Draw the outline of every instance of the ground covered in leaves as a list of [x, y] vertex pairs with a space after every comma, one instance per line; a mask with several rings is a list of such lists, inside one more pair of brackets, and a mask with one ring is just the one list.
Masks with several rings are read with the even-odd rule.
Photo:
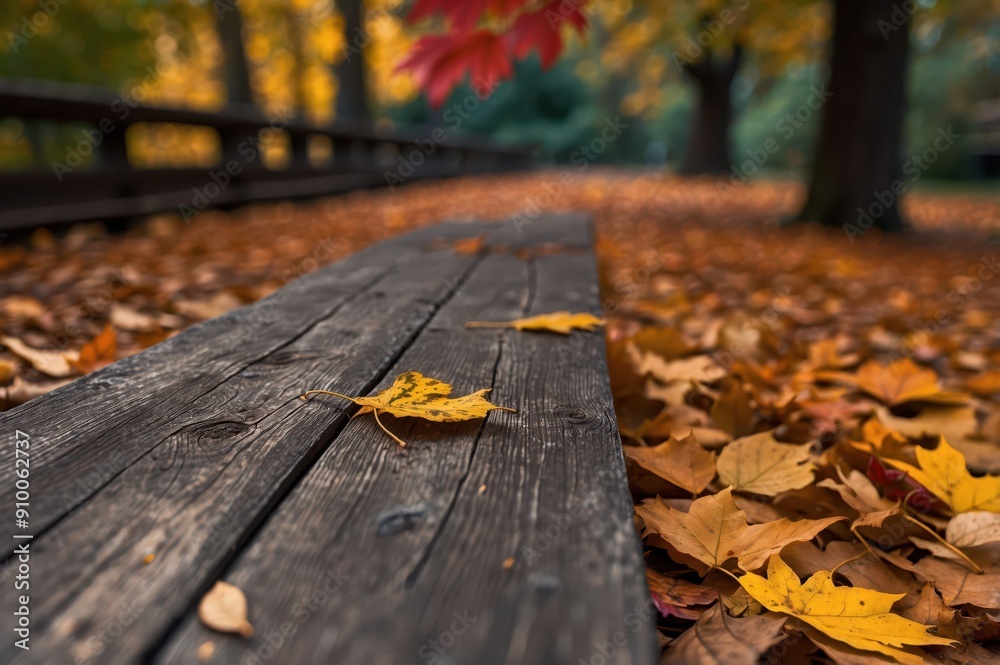
[[63, 236], [37, 231], [26, 244], [0, 244], [1, 406], [8, 409], [96, 368], [156, 343], [188, 326], [254, 300], [309, 272], [371, 243], [444, 218], [494, 219], [543, 211], [588, 210], [596, 217], [610, 369], [636, 511], [636, 527], [643, 536], [665, 663], [837, 662], [996, 663], [1000, 634], [1000, 477], [1000, 383], [1000, 283], [994, 238], [1000, 230], [1000, 198], [915, 194], [905, 202], [908, 216], [920, 232], [900, 239], [870, 231], [850, 242], [843, 230], [776, 224], [801, 202], [802, 188], [789, 183], [760, 183], [720, 193], [713, 182], [618, 172], [576, 174], [567, 183], [554, 172], [521, 176], [481, 177], [305, 203], [255, 206], [230, 213], [206, 212], [186, 224], [170, 214], [153, 218], [122, 235], [108, 236], [97, 226], [80, 226]]

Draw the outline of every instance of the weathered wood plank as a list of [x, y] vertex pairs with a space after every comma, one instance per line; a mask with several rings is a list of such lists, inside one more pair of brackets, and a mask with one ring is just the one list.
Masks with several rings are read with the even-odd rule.
[[[454, 239], [479, 231], [479, 225], [453, 223], [427, 229], [378, 245], [295, 282], [262, 301], [198, 325], [142, 353], [123, 360], [28, 403], [0, 415], [0, 431], [24, 431], [32, 435], [31, 482], [45, 491], [33, 494], [30, 526], [36, 536], [90, 497], [185, 422], [198, 423], [207, 395], [227, 380], [237, 377], [251, 365], [285, 346], [371, 289], [373, 284], [403, 263], [418, 264], [435, 238]], [[0, 478], [14, 478], [14, 456], [1, 456]], [[0, 501], [14, 505], [14, 483], [2, 483]], [[459, 265], [449, 279], [455, 280], [465, 268]], [[0, 551], [8, 555], [14, 546], [7, 542]]]
[[[14, 662], [132, 662], [141, 656], [183, 613], [200, 590], [345, 424], [344, 414], [319, 403], [298, 400], [301, 390], [330, 383], [363, 393], [372, 387], [479, 259], [440, 248], [410, 255], [418, 259], [402, 263], [391, 253], [382, 253], [384, 274], [355, 292], [330, 315], [276, 344], [259, 360], [233, 364], [232, 355], [244, 358], [231, 343], [224, 362], [195, 375], [201, 383], [193, 399], [178, 399], [165, 414], [145, 407], [144, 401], [122, 405], [145, 424], [137, 425], [100, 410], [73, 412], [89, 421], [106, 417], [127, 431], [108, 430], [118, 448], [128, 446], [140, 452], [91, 496], [33, 543], [33, 649]], [[175, 373], [159, 376], [158, 389], [171, 396], [193, 389]], [[126, 631], [104, 643], [123, 612], [135, 613]], [[278, 302], [272, 321], [284, 320], [288, 308], [307, 305], [289, 299]], [[0, 649], [0, 661], [11, 662], [16, 653], [8, 640]], [[73, 468], [62, 468], [65, 458], [54, 462], [59, 478], [73, 479]], [[326, 312], [319, 289], [309, 306]], [[154, 565], [143, 567], [142, 558], [149, 553], [157, 555]], [[32, 430], [32, 443], [45, 437], [44, 428]], [[37, 495], [44, 496], [51, 489], [40, 483]], [[4, 586], [3, 597], [11, 601], [12, 588]], [[141, 374], [129, 375], [142, 386]], [[9, 612], [1, 623], [11, 624]]]
[[[502, 320], [559, 309], [594, 310], [599, 302], [592, 253], [544, 255], [523, 262], [512, 256], [489, 256], [401, 358], [382, 385], [398, 372], [414, 369], [454, 381], [461, 392], [492, 385], [495, 403], [520, 408], [520, 414], [494, 412], [481, 424], [440, 425], [386, 417], [386, 424], [411, 444], [403, 452], [366, 417], [350, 423], [221, 577], [246, 590], [257, 634], [250, 639], [218, 635], [202, 627], [192, 611], [155, 659], [163, 664], [192, 662], [200, 645], [213, 642], [212, 663], [280, 662], [299, 663], [338, 662], [389, 663], [431, 662], [482, 663], [576, 663], [600, 652], [608, 663], [652, 663], [656, 658], [651, 611], [638, 542], [633, 530], [623, 462], [608, 385], [601, 332], [570, 337], [463, 329], [468, 320]], [[537, 222], [551, 243], [576, 246], [590, 242], [579, 219], [546, 225], [547, 219]], [[528, 248], [533, 242], [520, 234], [507, 229], [506, 242]], [[514, 557], [513, 569], [504, 570], [505, 558]]]

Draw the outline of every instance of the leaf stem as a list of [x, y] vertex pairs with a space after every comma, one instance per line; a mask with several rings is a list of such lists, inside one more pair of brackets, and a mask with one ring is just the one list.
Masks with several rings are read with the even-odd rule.
[[348, 396], [340, 393], [324, 390], [308, 390], [300, 396], [300, 399], [307, 400], [310, 394], [326, 394], [335, 396], [343, 398], [354, 402], [354, 398]]
[[388, 430], [382, 423], [379, 418], [378, 409], [373, 409], [373, 413], [376, 421], [380, 428], [400, 445], [400, 446], [405, 448], [407, 444], [397, 436]]
[[946, 541], [937, 532], [921, 522], [907, 514], [904, 514], [904, 519], [920, 527], [932, 536], [944, 546], [956, 554], [969, 565], [976, 574], [984, 574], [983, 569], [959, 549]]
[[478, 322], [474, 321], [472, 322], [467, 322], [465, 325], [466, 328], [507, 328], [512, 327], [512, 322]]

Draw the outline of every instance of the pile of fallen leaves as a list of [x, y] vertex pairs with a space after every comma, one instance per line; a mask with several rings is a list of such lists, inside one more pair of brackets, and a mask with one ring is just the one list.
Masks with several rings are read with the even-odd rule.
[[255, 206], [231, 213], [204, 213], [185, 226], [173, 215], [158, 216], [120, 236], [85, 225], [62, 237], [38, 231], [28, 245], [0, 244], [0, 326], [0, 398], [8, 408], [95, 368], [151, 345], [196, 322], [255, 300], [324, 264], [402, 231], [445, 219], [495, 219], [544, 211], [587, 210], [595, 215], [611, 376], [633, 494], [667, 663], [994, 662], [1000, 631], [1000, 478], [1000, 390], [1000, 269], [989, 237], [1000, 231], [1000, 199], [937, 195], [907, 197], [906, 212], [921, 234], [887, 238], [872, 230], [850, 242], [842, 230], [776, 224], [801, 202], [801, 187], [785, 183], [749, 184], [721, 196], [713, 181], [593, 171], [566, 181], [555, 174], [472, 178], [293, 205]]

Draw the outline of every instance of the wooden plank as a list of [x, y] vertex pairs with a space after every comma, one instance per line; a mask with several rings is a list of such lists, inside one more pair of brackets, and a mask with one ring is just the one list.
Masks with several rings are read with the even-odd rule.
[[[6, 641], [0, 650], [4, 662], [79, 662], [133, 662], [179, 618], [204, 586], [345, 424], [344, 411], [318, 402], [302, 402], [297, 396], [312, 386], [334, 384], [362, 394], [374, 385], [478, 259], [443, 249], [420, 251], [416, 260], [394, 263], [386, 273], [340, 305], [335, 314], [319, 320], [253, 362], [234, 363], [235, 343], [226, 348], [224, 372], [217, 363], [194, 400], [177, 400], [168, 412], [147, 413], [140, 402], [129, 405], [131, 414], [145, 417], [146, 426], [123, 421], [113, 433], [118, 449], [130, 443], [144, 451], [95, 494], [35, 542], [32, 576], [33, 647], [28, 658]], [[150, 382], [174, 395], [191, 389], [175, 373], [160, 372]], [[124, 611], [134, 614], [126, 631], [104, 645], [103, 641]], [[196, 356], [204, 339], [192, 334], [185, 344], [165, 355], [177, 362], [182, 348]], [[277, 304], [274, 320], [283, 320], [305, 305], [290, 298]], [[77, 465], [66, 466], [64, 457], [51, 467], [71, 479]], [[397, 243], [367, 259], [386, 258], [403, 248]], [[149, 373], [148, 363], [139, 362], [135, 378]], [[44, 439], [44, 427], [31, 432], [33, 442]], [[157, 556], [153, 566], [142, 566], [146, 554]], [[307, 306], [324, 311], [323, 300], [314, 300]], [[91, 420], [106, 411], [90, 410]]]
[[[468, 320], [502, 320], [560, 309], [593, 310], [598, 302], [593, 254], [589, 252], [538, 256], [524, 262], [511, 255], [488, 257], [389, 373], [381, 388], [398, 372], [413, 369], [453, 381], [460, 392], [493, 385], [495, 403], [520, 408], [518, 415], [495, 411], [482, 423], [443, 425], [386, 417], [386, 425], [411, 444], [402, 451], [365, 416], [342, 432], [221, 577], [245, 590], [257, 635], [249, 639], [219, 635], [200, 625], [191, 606], [180, 630], [168, 640], [154, 662], [165, 664], [194, 662], [199, 648], [212, 641], [212, 663], [288, 662], [427, 663], [579, 663], [599, 654], [610, 664], [655, 662], [654, 624], [631, 507], [607, 377], [602, 332], [574, 333], [574, 337], [463, 329]], [[516, 234], [508, 224], [505, 242], [525, 248], [542, 237], [561, 245], [589, 244], [589, 235], [579, 220], [545, 218]], [[516, 560], [512, 569], [504, 570], [507, 556]]]
[[[440, 261], [446, 272], [439, 279], [453, 285], [468, 268], [473, 258], [427, 248], [435, 237], [457, 238], [470, 234], [469, 225], [456, 223], [422, 231], [378, 245], [302, 279], [255, 304], [198, 325], [146, 351], [113, 364], [64, 387], [0, 415], [0, 431], [25, 431], [32, 437], [31, 483], [45, 490], [32, 495], [31, 532], [39, 535], [183, 426], [200, 421], [207, 394], [216, 393], [225, 382], [238, 379], [253, 364], [276, 355], [286, 347], [321, 322], [359, 299], [387, 293], [388, 303], [396, 303], [395, 295], [375, 287], [387, 274], [428, 261]], [[420, 282], [428, 291], [416, 295], [412, 308], [417, 323], [428, 314], [428, 303], [437, 295], [440, 285]], [[0, 478], [14, 478], [14, 456], [0, 456]], [[387, 335], [383, 343], [389, 356], [401, 349], [406, 337]], [[14, 482], [5, 482], [0, 489], [0, 499], [14, 505]], [[2, 552], [7, 555], [16, 545], [5, 541]]]

